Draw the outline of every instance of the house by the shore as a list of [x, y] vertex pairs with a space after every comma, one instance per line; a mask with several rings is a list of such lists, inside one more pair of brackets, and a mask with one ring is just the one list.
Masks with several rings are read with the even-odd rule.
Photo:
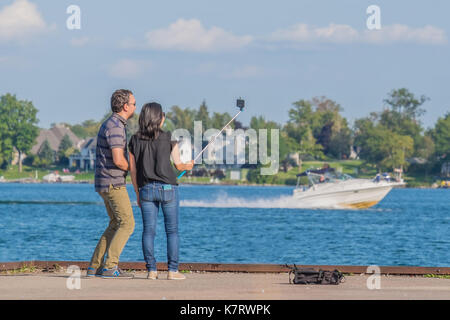
[[95, 166], [96, 153], [97, 137], [93, 137], [91, 138], [87, 138], [81, 146], [80, 148], [80, 152], [72, 154], [69, 158], [69, 167], [75, 166], [76, 167], [82, 169], [90, 170], [94, 170]]
[[[76, 136], [66, 125], [62, 124], [55, 124], [52, 128], [48, 129], [40, 129], [38, 137], [36, 138], [36, 142], [30, 150], [30, 154], [37, 155], [41, 149], [46, 139], [49, 143], [50, 147], [55, 153], [55, 156], [58, 151], [61, 142], [64, 136], [67, 135], [71, 141], [74, 148], [80, 150], [81, 145], [84, 143], [84, 140]], [[18, 164], [19, 159], [19, 154], [15, 151], [13, 156], [12, 165]], [[26, 158], [24, 154], [22, 160]]]

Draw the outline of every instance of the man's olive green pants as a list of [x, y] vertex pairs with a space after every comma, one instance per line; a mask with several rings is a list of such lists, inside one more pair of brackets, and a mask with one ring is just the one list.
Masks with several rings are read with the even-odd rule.
[[[103, 198], [110, 221], [108, 226], [100, 238], [90, 262], [90, 267], [97, 269], [100, 268], [112, 268], [118, 265], [120, 255], [130, 236], [134, 232], [135, 223], [131, 204], [126, 187], [125, 186], [117, 187], [110, 185], [109, 190], [105, 192], [99, 192], [100, 196]], [[105, 256], [106, 254], [106, 259], [104, 262]]]

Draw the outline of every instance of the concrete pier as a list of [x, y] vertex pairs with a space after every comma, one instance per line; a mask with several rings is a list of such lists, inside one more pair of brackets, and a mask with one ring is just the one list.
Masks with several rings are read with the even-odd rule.
[[[389, 274], [383, 272], [375, 282], [372, 274], [356, 273], [357, 266], [329, 266], [348, 273], [345, 267], [355, 271], [346, 275], [345, 282], [338, 285], [290, 285], [288, 272], [283, 270], [281, 265], [200, 264], [181, 264], [180, 268], [187, 277], [183, 281], [167, 280], [166, 264], [158, 264], [159, 276], [158, 280], [147, 280], [145, 268], [127, 268], [136, 264], [142, 267], [143, 263], [136, 262], [121, 263], [120, 267], [135, 274], [135, 279], [117, 279], [87, 278], [85, 269], [87, 262], [52, 262], [46, 267], [42, 267], [43, 262], [26, 265], [22, 262], [18, 263], [0, 263], [0, 299], [58, 299], [79, 300], [105, 299], [198, 300], [333, 300], [337, 299], [362, 300], [419, 299], [450, 300], [450, 279], [445, 275], [430, 274], [431, 269], [442, 273], [449, 272], [448, 268], [402, 267], [390, 267]], [[79, 273], [67, 273], [69, 264], [78, 266]], [[401, 273], [401, 268], [409, 268], [409, 274]], [[10, 268], [14, 265], [22, 268]], [[394, 268], [400, 268], [396, 273]], [[418, 268], [413, 275], [414, 268]], [[422, 274], [417, 271], [428, 272]], [[360, 270], [365, 268], [361, 265]]]

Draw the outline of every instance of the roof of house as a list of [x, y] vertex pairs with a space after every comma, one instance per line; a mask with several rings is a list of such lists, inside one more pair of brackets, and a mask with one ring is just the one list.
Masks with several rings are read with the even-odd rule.
[[50, 129], [41, 129], [38, 137], [37, 137], [35, 145], [32, 147], [31, 152], [33, 154], [37, 154], [45, 140], [49, 140], [48, 141], [52, 150], [58, 151], [59, 146], [63, 137], [67, 134], [72, 143], [75, 148], [79, 149], [83, 140], [79, 138], [67, 127], [61, 124], [57, 124]]
[[81, 145], [80, 149], [87, 149], [94, 150], [96, 149], [97, 141], [97, 137], [90, 137], [92, 138], [87, 138], [83, 144]]

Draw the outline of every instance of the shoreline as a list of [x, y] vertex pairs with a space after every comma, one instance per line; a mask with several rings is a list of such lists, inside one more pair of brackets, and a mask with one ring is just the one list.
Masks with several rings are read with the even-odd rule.
[[[30, 178], [24, 178], [20, 179], [10, 180], [3, 179], [5, 180], [0, 180], [0, 184], [5, 183], [5, 184], [9, 183], [30, 184], [94, 184], [94, 180], [79, 180], [59, 182], [46, 182], [41, 180], [37, 180]], [[212, 185], [219, 186], [217, 185], [234, 186], [272, 186], [291, 187], [295, 187], [295, 185], [281, 184], [265, 184], [243, 183], [214, 183], [192, 182], [183, 182], [178, 185], [202, 185], [207, 186]], [[447, 189], [445, 188], [436, 187], [430, 186], [412, 186], [410, 187], [406, 185], [404, 186], [400, 186], [395, 188], [414, 189]], [[127, 182], [126, 185], [132, 185], [132, 182]]]

